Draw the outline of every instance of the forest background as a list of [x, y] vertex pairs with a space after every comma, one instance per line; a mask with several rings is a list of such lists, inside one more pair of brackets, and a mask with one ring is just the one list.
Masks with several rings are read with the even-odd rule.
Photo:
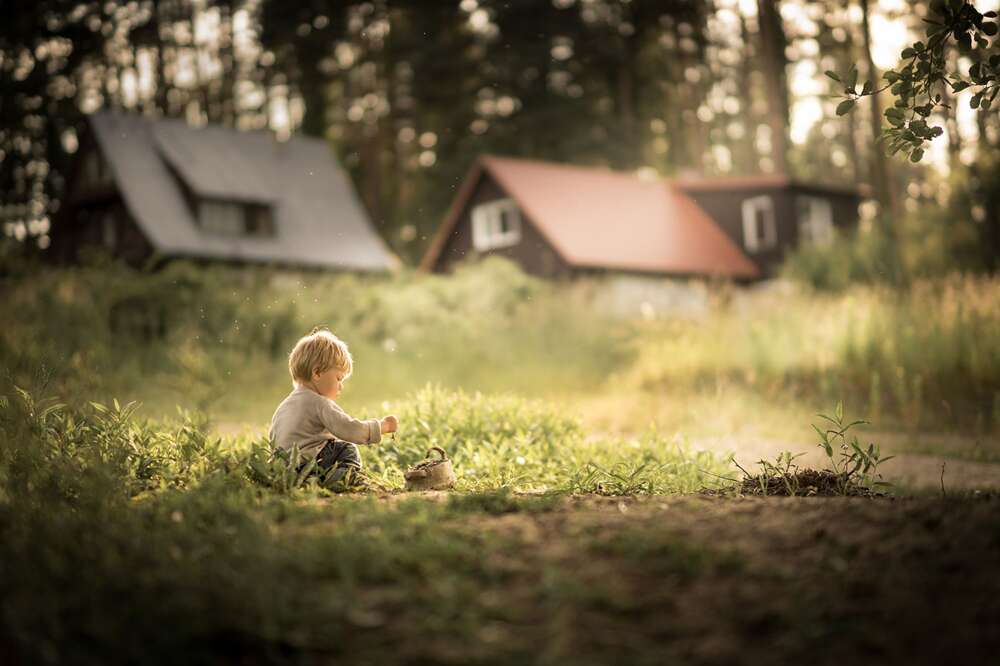
[[[326, 138], [352, 175], [372, 219], [395, 251], [409, 263], [420, 257], [469, 165], [481, 153], [496, 153], [670, 175], [788, 172], [800, 179], [869, 186], [873, 201], [861, 211], [868, 226], [882, 213], [904, 227], [903, 217], [932, 219], [913, 233], [937, 238], [938, 254], [915, 261], [920, 265], [954, 255], [963, 268], [995, 267], [998, 246], [995, 162], [1000, 135], [997, 112], [969, 106], [976, 88], [954, 91], [948, 86], [928, 123], [942, 127], [945, 136], [930, 142], [925, 162], [887, 161], [875, 147], [876, 121], [893, 98], [864, 99], [853, 114], [836, 115], [844, 86], [822, 74], [860, 68], [860, 81], [881, 82], [880, 72], [899, 65], [901, 49], [922, 36], [929, 3], [906, 0], [664, 0], [599, 0], [415, 2], [305, 2], [184, 0], [80, 2], [4, 0], [0, 44], [0, 191], [0, 219], [9, 252], [44, 246], [87, 115], [102, 108], [272, 131], [279, 142], [296, 132]], [[948, 70], [963, 73], [993, 52], [953, 48], [946, 51]], [[996, 8], [988, 0], [975, 4], [981, 13]]]

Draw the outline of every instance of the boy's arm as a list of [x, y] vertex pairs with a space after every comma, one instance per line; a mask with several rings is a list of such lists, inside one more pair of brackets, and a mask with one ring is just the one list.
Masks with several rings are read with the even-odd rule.
[[380, 442], [382, 437], [380, 419], [359, 420], [352, 417], [331, 400], [323, 398], [319, 407], [319, 419], [329, 432], [337, 438], [356, 444], [375, 444]]

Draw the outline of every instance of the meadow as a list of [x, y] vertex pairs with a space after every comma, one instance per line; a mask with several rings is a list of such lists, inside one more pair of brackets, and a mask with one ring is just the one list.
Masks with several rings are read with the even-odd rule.
[[151, 274], [111, 265], [39, 271], [4, 278], [5, 305], [10, 323], [0, 334], [0, 355], [12, 383], [30, 389], [42, 386], [71, 404], [139, 400], [144, 415], [156, 418], [174, 415], [176, 406], [203, 413], [227, 432], [261, 428], [290, 386], [284, 358], [297, 337], [317, 325], [327, 325], [350, 344], [358, 368], [342, 398], [347, 409], [371, 414], [430, 385], [470, 392], [503, 393], [545, 400], [577, 417], [595, 431], [634, 435], [650, 427], [691, 436], [742, 432], [786, 440], [811, 438], [810, 419], [843, 400], [848, 412], [873, 422], [881, 431], [913, 434], [956, 433], [992, 442], [1000, 420], [1000, 284], [996, 278], [955, 275], [918, 281], [903, 289], [863, 284], [838, 293], [820, 292], [790, 281], [748, 289], [709, 284], [698, 313], [613, 316], [594, 305], [600, 280], [570, 284], [541, 282], [497, 258], [444, 277], [404, 273], [391, 277], [316, 274], [172, 264]]
[[[751, 497], [729, 489], [741, 474], [727, 456], [755, 437], [819, 449], [812, 424], [842, 401], [848, 414], [875, 421], [864, 434], [895, 434], [897, 451], [931, 451], [954, 467], [965, 457], [992, 469], [998, 417], [1000, 286], [996, 279], [953, 276], [894, 290], [870, 285], [831, 295], [784, 283], [748, 290], [710, 284], [706, 309], [696, 315], [614, 317], [593, 307], [594, 284], [543, 284], [502, 261], [487, 261], [450, 276], [359, 277], [172, 264], [152, 273], [110, 264], [7, 272], [3, 277], [0, 412], [0, 651], [8, 663], [177, 663], [324, 663], [348, 657], [359, 663], [608, 663], [762, 663], [802, 659], [836, 664], [876, 653], [887, 663], [936, 663], [945, 657], [975, 659], [1000, 647], [984, 628], [1000, 617], [994, 569], [1000, 558], [994, 491], [895, 487], [895, 500]], [[350, 343], [356, 366], [341, 403], [360, 417], [397, 413], [399, 436], [363, 453], [375, 492], [338, 494], [271, 457], [264, 433], [272, 410], [289, 388], [285, 355], [297, 337], [316, 325], [327, 325]], [[460, 474], [455, 492], [403, 494], [403, 472], [433, 445], [446, 449]], [[913, 648], [931, 616], [943, 638], [931, 650]], [[977, 447], [938, 448], [936, 436], [959, 437]], [[700, 445], [722, 437], [723, 448]]]

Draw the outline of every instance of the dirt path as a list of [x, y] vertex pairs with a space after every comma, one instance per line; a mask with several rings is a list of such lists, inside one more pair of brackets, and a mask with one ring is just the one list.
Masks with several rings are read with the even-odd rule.
[[[539, 498], [515, 496], [514, 501], [474, 503], [475, 496], [430, 493], [383, 496], [380, 508], [415, 516], [414, 502], [434, 505], [421, 529], [434, 529], [436, 542], [477, 543], [474, 559], [455, 559], [434, 579], [415, 582], [405, 597], [420, 596], [425, 606], [392, 602], [395, 585], [360, 587], [351, 605], [365, 611], [358, 624], [377, 618], [377, 628], [347, 633], [347, 649], [357, 663], [692, 664], [696, 665], [767, 664], [991, 664], [1000, 650], [1000, 501], [994, 496], [972, 499], [731, 498], [692, 496], [628, 498], [568, 497], [546, 506], [533, 505]], [[427, 633], [414, 632], [428, 618], [450, 618]], [[334, 506], [349, 510], [351, 501], [367, 502], [370, 498], [333, 498]]]

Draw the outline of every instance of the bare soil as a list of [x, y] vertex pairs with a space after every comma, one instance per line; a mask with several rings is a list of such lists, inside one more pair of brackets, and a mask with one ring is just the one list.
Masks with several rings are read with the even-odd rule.
[[[448, 521], [482, 544], [490, 576], [479, 581], [459, 614], [466, 621], [413, 641], [407, 632], [407, 617], [428, 609], [381, 608], [388, 590], [364, 590], [357, 602], [384, 621], [369, 638], [381, 647], [360, 640], [354, 652], [360, 663], [377, 662], [388, 648], [396, 661], [420, 663], [685, 664], [995, 664], [1000, 646], [1000, 498], [981, 493], [964, 499], [736, 498], [693, 496], [629, 498], [571, 497], [547, 511], [469, 512]], [[428, 583], [459, 591], [471, 582], [456, 574], [454, 579]], [[416, 497], [445, 502], [448, 493], [427, 493]], [[390, 504], [415, 496], [411, 494], [383, 497]]]

